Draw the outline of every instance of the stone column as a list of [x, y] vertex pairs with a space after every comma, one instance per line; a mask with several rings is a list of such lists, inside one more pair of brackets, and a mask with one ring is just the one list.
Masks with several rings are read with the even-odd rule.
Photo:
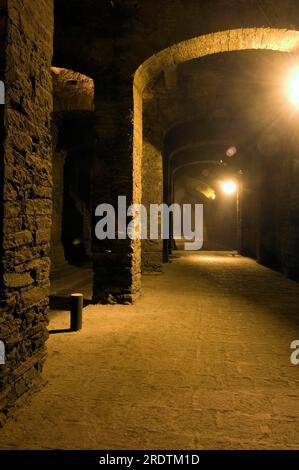
[[50, 262], [49, 256], [52, 201], [51, 163], [52, 153], [50, 125], [52, 108], [52, 85], [50, 72], [52, 56], [53, 32], [53, 0], [32, 0], [28, 3], [21, 0], [6, 0], [1, 6], [1, 52], [0, 79], [4, 81], [6, 86], [6, 102], [0, 113], [1, 139], [0, 153], [1, 169], [1, 226], [0, 255], [1, 268], [0, 317], [0, 338], [6, 345], [6, 364], [0, 368], [0, 411], [0, 423], [13, 402], [38, 382], [45, 356], [45, 342], [47, 338], [47, 317]]
[[[149, 220], [151, 204], [163, 204], [163, 157], [160, 151], [149, 142], [145, 140], [143, 143], [142, 170], [142, 203], [147, 208], [148, 220], [148, 236], [150, 232]], [[163, 256], [163, 242], [161, 238], [157, 240], [152, 240], [148, 237], [148, 239], [142, 241], [142, 272], [159, 272], [162, 270]], [[159, 229], [161, 228], [161, 222], [160, 220]]]
[[[103, 90], [103, 77], [99, 78], [99, 90], [95, 79], [96, 100], [96, 129], [98, 137], [98, 143], [95, 152], [96, 156], [93, 163], [92, 174], [92, 211], [95, 215], [95, 209], [99, 204], [106, 203], [111, 204], [117, 210], [118, 196], [127, 196], [127, 206], [141, 202], [141, 158], [142, 148], [140, 151], [142, 127], [141, 117], [135, 128], [135, 133], [133, 137], [133, 124], [134, 106], [142, 105], [137, 99], [133, 102], [133, 84], [130, 76], [125, 80], [121, 80], [119, 76], [111, 76], [110, 80], [113, 85], [110, 89]], [[95, 302], [130, 302], [134, 300], [140, 291], [141, 249], [140, 241], [124, 240], [111, 240], [99, 241], [94, 237], [93, 243], [94, 263], [94, 290], [93, 297]], [[133, 145], [137, 146], [135, 154], [135, 158], [133, 159]], [[93, 228], [99, 219], [93, 218]]]

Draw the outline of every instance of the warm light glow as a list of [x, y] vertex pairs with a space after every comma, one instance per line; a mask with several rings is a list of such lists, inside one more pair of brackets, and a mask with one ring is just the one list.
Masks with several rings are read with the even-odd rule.
[[237, 153], [237, 148], [234, 146], [230, 147], [229, 147], [226, 152], [227, 157], [232, 157], [236, 155]]
[[293, 71], [293, 72], [289, 80], [288, 85], [288, 94], [290, 99], [295, 106], [299, 106], [299, 68], [298, 68]]
[[221, 188], [224, 193], [228, 195], [236, 193], [237, 189], [237, 185], [236, 182], [232, 181], [225, 181], [221, 182]]

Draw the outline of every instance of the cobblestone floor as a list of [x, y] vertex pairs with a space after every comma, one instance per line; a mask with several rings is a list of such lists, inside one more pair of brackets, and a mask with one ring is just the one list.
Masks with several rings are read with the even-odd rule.
[[[0, 433], [0, 448], [5, 449], [172, 449], [242, 449], [299, 448], [299, 368], [290, 364], [290, 343], [299, 337], [299, 285], [285, 279], [279, 274], [258, 265], [254, 261], [226, 253], [182, 254], [166, 267], [166, 274], [144, 278], [143, 297], [133, 306], [90, 306], [85, 311], [83, 332], [52, 335], [48, 343], [48, 360], [44, 376], [48, 384], [16, 413], [16, 421], [10, 421]], [[68, 324], [66, 314], [52, 316], [51, 328], [66, 328]]]

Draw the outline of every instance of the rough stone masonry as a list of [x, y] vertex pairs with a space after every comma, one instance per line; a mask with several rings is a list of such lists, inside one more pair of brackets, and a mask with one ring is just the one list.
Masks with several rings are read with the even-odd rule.
[[51, 70], [53, 35], [53, 7], [52, 0], [35, 0], [28, 2], [20, 0], [1, 0], [0, 5], [0, 77], [6, 86], [6, 104], [0, 108], [1, 156], [1, 243], [1, 271], [4, 275], [1, 279], [1, 292], [0, 339], [4, 342], [6, 351], [6, 364], [0, 366], [0, 423], [4, 421], [10, 405], [27, 390], [38, 384], [45, 354], [45, 341], [47, 337], [47, 316], [50, 260], [49, 251], [51, 212], [51, 149], [50, 124], [52, 105], [52, 93]]

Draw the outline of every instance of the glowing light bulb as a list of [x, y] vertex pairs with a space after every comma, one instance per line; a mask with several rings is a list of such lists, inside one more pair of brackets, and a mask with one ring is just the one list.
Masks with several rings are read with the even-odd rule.
[[223, 181], [221, 184], [221, 188], [224, 193], [228, 195], [236, 193], [237, 189], [237, 185], [236, 182], [232, 181]]
[[288, 94], [290, 99], [294, 105], [299, 107], [299, 68], [298, 68], [293, 71], [293, 72], [289, 80], [288, 85]]

